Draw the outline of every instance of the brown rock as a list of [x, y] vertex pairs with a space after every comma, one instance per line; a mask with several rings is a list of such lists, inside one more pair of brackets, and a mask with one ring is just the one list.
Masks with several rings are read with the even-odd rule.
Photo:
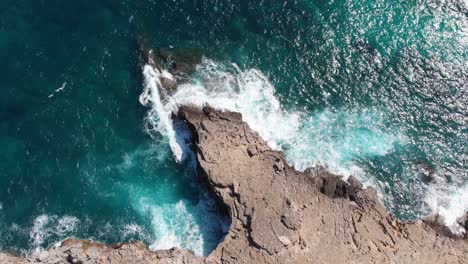
[[258, 151], [255, 146], [249, 146], [247, 149], [248, 154], [251, 158], [252, 157], [258, 154]]
[[195, 68], [201, 61], [202, 56], [200, 50], [190, 49], [157, 49], [157, 55], [164, 63], [168, 65], [168, 68], [171, 73], [176, 75], [185, 74], [191, 73]]
[[177, 84], [176, 80], [162, 77], [160, 77], [161, 86], [169, 93], [173, 93], [176, 89], [177, 88]]
[[[207, 108], [202, 111], [182, 107], [177, 116], [186, 122], [192, 130], [201, 176], [205, 178], [219, 200], [230, 214], [232, 219], [230, 230], [224, 241], [206, 258], [195, 257], [191, 251], [174, 249], [167, 251], [150, 252], [143, 243], [127, 243], [114, 248], [93, 242], [70, 240], [63, 243], [61, 247], [49, 249], [47, 254], [21, 258], [7, 254], [0, 254], [0, 263], [66, 263], [71, 252], [71, 259], [85, 263], [350, 263], [468, 263], [468, 240], [447, 237], [438, 233], [429, 225], [420, 221], [413, 223], [400, 223], [377, 200], [376, 192], [373, 188], [364, 189], [356, 179], [350, 178], [346, 181], [321, 169], [298, 172], [284, 161], [283, 153], [271, 150], [266, 143], [243, 122], [239, 113], [222, 112]], [[262, 151], [254, 152], [253, 147]]]
[[[320, 168], [314, 171], [298, 172], [284, 161], [283, 153], [271, 150], [263, 140], [243, 123], [241, 116], [228, 112], [222, 112], [207, 108], [202, 111], [183, 108], [179, 116], [188, 122], [197, 140], [196, 144], [199, 160], [200, 170], [213, 186], [229, 186], [235, 182], [237, 193], [235, 197], [228, 192], [218, 191], [221, 201], [227, 206], [232, 218], [230, 234], [207, 259], [223, 263], [342, 263], [468, 263], [468, 244], [466, 240], [454, 239], [438, 234], [426, 223], [401, 223], [388, 213], [377, 199], [377, 194], [374, 188], [363, 189], [361, 184], [355, 177], [350, 177], [347, 181]], [[216, 133], [208, 133], [200, 127], [211, 124], [217, 126]], [[202, 156], [210, 156], [216, 163], [203, 160]], [[223, 255], [220, 260], [214, 256]], [[253, 151], [261, 148], [261, 152]]]

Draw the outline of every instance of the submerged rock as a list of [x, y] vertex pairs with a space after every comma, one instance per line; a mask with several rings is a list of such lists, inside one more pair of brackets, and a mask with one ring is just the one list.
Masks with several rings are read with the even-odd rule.
[[275, 151], [242, 121], [242, 116], [237, 113], [219, 111], [209, 108], [199, 110], [183, 107], [173, 117], [187, 122], [194, 136], [194, 146], [199, 164], [199, 172], [218, 199], [230, 214], [232, 221], [228, 235], [208, 257], [195, 257], [190, 251], [174, 249], [163, 251], [151, 252], [141, 242], [127, 243], [113, 247], [80, 240], [68, 240], [57, 248], [49, 249], [46, 254], [22, 258], [6, 254], [0, 255], [0, 263], [65, 263], [69, 260], [86, 263], [468, 263], [468, 240], [445, 236], [434, 230], [433, 226], [421, 221], [412, 223], [399, 221], [385, 210], [378, 200], [375, 190], [371, 188], [364, 189], [357, 179], [350, 177], [347, 181], [322, 169], [301, 172], [288, 165], [282, 152]]
[[162, 48], [155, 51], [155, 53], [162, 62], [162, 63], [166, 64], [169, 71], [170, 72], [175, 75], [182, 75], [191, 73], [202, 60], [202, 54], [199, 50], [193, 49], [164, 49]]
[[190, 80], [188, 76], [193, 72], [202, 59], [202, 55], [201, 51], [196, 49], [170, 48], [151, 48], [150, 42], [149, 38], [142, 35], [137, 36], [137, 43], [140, 56], [140, 66], [149, 65], [152, 67], [155, 72], [159, 74], [160, 89], [160, 95], [163, 97], [176, 92], [178, 85], [185, 83]]
[[421, 174], [422, 180], [426, 183], [436, 183], [437, 179], [435, 171], [435, 168], [430, 164], [426, 162], [421, 162], [419, 165], [419, 169]]
[[202, 60], [202, 54], [201, 50], [193, 48], [175, 48], [171, 47], [165, 48], [160, 47], [155, 49], [151, 44], [152, 42], [151, 37], [144, 34], [139, 34], [136, 38], [140, 60], [142, 64], [148, 64], [158, 70], [164, 69], [168, 70], [172, 74], [181, 77], [194, 71], [196, 67]]
[[173, 79], [162, 77], [160, 77], [161, 86], [165, 89], [166, 92], [175, 92], [177, 88], [177, 81]]
[[458, 224], [465, 229], [464, 236], [466, 239], [468, 236], [468, 210], [465, 214], [465, 215], [462, 216], [457, 219]]

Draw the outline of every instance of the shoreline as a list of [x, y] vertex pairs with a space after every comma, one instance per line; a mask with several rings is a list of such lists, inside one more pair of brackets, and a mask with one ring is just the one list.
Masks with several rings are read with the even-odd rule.
[[193, 135], [200, 176], [204, 178], [219, 202], [228, 210], [232, 220], [228, 235], [208, 257], [196, 257], [191, 251], [178, 249], [151, 251], [142, 242], [131, 242], [113, 246], [84, 240], [67, 239], [59, 246], [24, 258], [5, 253], [0, 254], [0, 262], [11, 263], [53, 263], [58, 260], [71, 263], [234, 263], [242, 262], [255, 263], [336, 263], [340, 262], [361, 263], [463, 263], [468, 260], [468, 241], [462, 238], [448, 237], [439, 229], [420, 220], [415, 222], [400, 222], [381, 205], [373, 188], [362, 189], [362, 185], [351, 176], [346, 182], [338, 176], [321, 169], [308, 169], [302, 173], [288, 165], [282, 152], [271, 150], [263, 140], [243, 122], [240, 114], [226, 111], [219, 111], [206, 107], [202, 111], [182, 106], [176, 117], [187, 122]]

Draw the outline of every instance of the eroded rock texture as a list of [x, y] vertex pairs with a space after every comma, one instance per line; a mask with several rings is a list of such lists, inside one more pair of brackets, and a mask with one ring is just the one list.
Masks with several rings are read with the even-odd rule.
[[281, 152], [271, 150], [264, 141], [243, 122], [240, 115], [236, 113], [215, 111], [208, 108], [198, 111], [185, 108], [181, 110], [180, 115], [187, 120], [198, 141], [196, 148], [201, 171], [206, 177], [215, 192], [228, 207], [232, 217], [232, 226], [225, 240], [206, 260], [214, 262], [233, 263], [243, 262], [248, 263], [468, 263], [468, 244], [466, 240], [451, 238], [437, 234], [433, 229], [423, 222], [409, 223], [401, 223], [388, 213], [378, 201], [375, 190], [371, 188], [364, 189], [356, 179], [351, 178], [345, 183], [338, 176], [332, 175], [323, 170], [308, 170], [302, 173], [289, 166]]
[[70, 238], [64, 241], [60, 247], [50, 249], [36, 254], [28, 258], [24, 258], [9, 254], [0, 254], [0, 263], [22, 264], [23, 263], [48, 263], [52, 264], [71, 263], [77, 264], [94, 263], [133, 263], [137, 264], [156, 263], [166, 264], [173, 263], [201, 263], [201, 260], [196, 260], [193, 252], [186, 250], [173, 249], [154, 252], [149, 251], [147, 246], [141, 242], [126, 243], [121, 245], [108, 246], [100, 243]]
[[362, 185], [352, 177], [346, 182], [322, 169], [308, 170], [300, 173], [287, 164], [281, 152], [271, 150], [265, 142], [242, 121], [241, 115], [237, 113], [216, 111], [207, 107], [201, 111], [182, 107], [177, 117], [186, 120], [193, 133], [195, 141], [194, 146], [199, 162], [199, 171], [232, 217], [232, 224], [224, 241], [207, 258], [197, 258], [191, 252], [178, 250], [151, 252], [141, 243], [130, 243], [114, 247], [78, 240], [67, 240], [62, 246], [26, 259], [0, 254], [0, 263], [26, 263], [30, 262], [57, 263], [269, 263], [460, 263], [468, 263], [468, 243], [465, 239], [447, 237], [438, 233], [428, 225], [420, 221], [413, 223], [401, 223], [378, 202], [374, 189], [362, 189]]

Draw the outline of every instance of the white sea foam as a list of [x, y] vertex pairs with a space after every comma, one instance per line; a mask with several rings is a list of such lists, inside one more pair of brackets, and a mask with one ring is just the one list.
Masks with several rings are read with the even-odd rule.
[[153, 244], [150, 245], [150, 249], [154, 250], [165, 249], [170, 249], [174, 247], [185, 248], [193, 250], [197, 256], [203, 256], [204, 242], [198, 225], [192, 215], [187, 210], [185, 201], [180, 201], [174, 205], [170, 205], [156, 206], [143, 199], [140, 201], [139, 208], [142, 213], [149, 215], [152, 220], [151, 223], [156, 239]]
[[430, 186], [428, 194], [426, 197], [426, 201], [433, 213], [437, 213], [443, 217], [445, 225], [449, 227], [453, 233], [457, 234], [461, 234], [467, 232], [458, 224], [457, 219], [464, 215], [468, 210], [468, 184], [461, 187], [449, 186], [442, 184], [438, 184]]
[[46, 215], [41, 215], [34, 220], [33, 226], [30, 233], [30, 239], [32, 240], [32, 244], [34, 245], [36, 249], [40, 249], [41, 245], [43, 244], [45, 239], [50, 235], [48, 231], [46, 230], [46, 226], [49, 221], [49, 217]]
[[150, 235], [144, 227], [135, 223], [128, 223], [130, 224], [126, 224], [122, 227], [120, 229], [119, 227], [122, 238], [123, 239], [125, 240], [131, 237], [137, 236], [140, 239], [150, 240]]
[[[150, 219], [150, 230], [153, 236], [153, 240], [150, 246], [150, 250], [170, 249], [175, 247], [193, 250], [197, 256], [201, 256], [205, 255], [215, 248], [219, 242], [219, 237], [228, 230], [230, 219], [220, 217], [213, 199], [204, 191], [196, 205], [184, 199], [180, 200], [175, 203], [162, 203], [149, 192], [139, 192], [132, 195], [132, 206], [139, 215], [144, 219]], [[126, 231], [140, 233], [139, 227], [129, 226]]]
[[218, 109], [235, 111], [241, 113], [244, 121], [275, 149], [283, 149], [290, 163], [300, 170], [318, 165], [326, 166], [333, 172], [346, 176], [353, 174], [362, 174], [361, 168], [355, 164], [354, 159], [361, 156], [384, 155], [393, 148], [393, 144], [398, 140], [397, 136], [383, 132], [382, 128], [383, 115], [374, 109], [363, 109], [359, 112], [352, 112], [327, 110], [311, 116], [299, 111], [287, 111], [282, 108], [278, 99], [275, 95], [275, 88], [261, 72], [255, 69], [241, 70], [234, 64], [224, 65], [208, 59], [203, 59], [202, 63], [197, 66], [193, 82], [180, 85], [175, 93], [165, 99], [162, 105], [163, 112], [167, 115], [182, 105], [191, 105], [201, 107], [207, 104]]
[[34, 247], [34, 251], [37, 252], [41, 251], [43, 246], [47, 239], [53, 236], [63, 237], [76, 229], [79, 222], [78, 218], [71, 216], [64, 216], [60, 217], [55, 215], [50, 216], [45, 214], [37, 217], [33, 220], [33, 225], [29, 233], [30, 241], [31, 245]]
[[[234, 64], [220, 64], [208, 59], [204, 59], [197, 67], [192, 82], [180, 85], [175, 93], [169, 95], [161, 88], [160, 77], [173, 78], [166, 72], [160, 72], [148, 65], [144, 67], [145, 86], [139, 101], [144, 105], [151, 107], [147, 119], [147, 131], [151, 136], [155, 132], [166, 136], [177, 161], [181, 161], [188, 157], [195, 164], [193, 153], [185, 143], [185, 139], [191, 136], [184, 124], [170, 119], [170, 114], [183, 105], [202, 106], [209, 105], [218, 109], [240, 112], [247, 123], [265, 139], [272, 148], [284, 150], [290, 162], [300, 169], [316, 165], [326, 166], [338, 173], [348, 175], [356, 172], [359, 168], [352, 162], [355, 155], [382, 155], [391, 149], [395, 138], [378, 130], [382, 120], [380, 115], [369, 110], [362, 113], [352, 113], [327, 111], [310, 116], [298, 111], [288, 112], [281, 108], [280, 102], [275, 95], [275, 88], [261, 72], [255, 69], [242, 71]], [[209, 213], [214, 207], [214, 201], [208, 197], [202, 197], [197, 205], [197, 211], [208, 212], [200, 220], [201, 224], [196, 222], [187, 210], [185, 202], [181, 200], [175, 207], [163, 206], [156, 206], [147, 199], [139, 199], [134, 206], [142, 215], [150, 215], [156, 240], [151, 246], [152, 249], [166, 249], [174, 247], [190, 248], [198, 255], [203, 255], [204, 243], [209, 243], [208, 247], [213, 247], [220, 241], [206, 241], [201, 234], [211, 232], [204, 227], [218, 226], [227, 231], [230, 222], [225, 219], [211, 219], [208, 215], [217, 215], [213, 212]], [[335, 127], [347, 120], [352, 120], [340, 129]], [[370, 121], [371, 129], [363, 130], [363, 126], [368, 126]], [[357, 145], [353, 141], [354, 137], [359, 141]], [[336, 136], [342, 140], [336, 141]]]
[[[405, 138], [396, 131], [392, 131], [385, 126], [385, 110], [371, 108], [363, 108], [355, 110], [341, 109], [327, 109], [312, 114], [299, 111], [289, 111], [282, 108], [279, 100], [275, 95], [275, 88], [259, 70], [254, 69], [242, 70], [234, 64], [222, 64], [205, 58], [195, 71], [192, 82], [180, 85], [175, 93], [169, 96], [167, 94], [162, 102], [159, 96], [153, 97], [153, 104], [154, 114], [158, 115], [159, 121], [158, 131], [171, 137], [173, 133], [163, 132], [170, 130], [165, 125], [171, 126], [168, 115], [183, 105], [202, 107], [206, 105], [219, 109], [240, 112], [244, 119], [272, 148], [283, 150], [289, 162], [300, 170], [319, 165], [326, 167], [332, 172], [345, 176], [355, 175], [367, 185], [375, 183], [359, 164], [359, 160], [389, 154], [397, 143], [404, 144]], [[447, 225], [455, 226], [456, 220], [468, 207], [468, 188], [432, 191], [427, 200], [432, 209], [445, 217]], [[157, 85], [150, 87], [152, 92], [157, 92], [158, 81], [150, 66], [146, 66], [144, 72], [145, 78]], [[176, 148], [171, 145], [175, 156], [180, 160], [180, 147]], [[177, 141], [170, 138], [172, 144]]]
[[56, 92], [57, 93], [58, 93], [64, 90], [67, 84], [67, 82], [64, 82], [59, 88], [55, 89], [53, 93], [48, 96], [48, 98], [52, 98]]
[[143, 73], [145, 80], [144, 89], [140, 97], [140, 103], [147, 106], [151, 106], [151, 111], [149, 111], [146, 121], [146, 126], [147, 132], [151, 135], [156, 131], [167, 137], [170, 146], [177, 162], [185, 160], [186, 154], [189, 150], [184, 138], [182, 137], [186, 134], [176, 133], [170, 114], [164, 107], [160, 93], [162, 91], [161, 86], [160, 77], [172, 79], [172, 75], [166, 71], [159, 72], [158, 70], [148, 65], [144, 67]]
[[193, 83], [182, 85], [178, 88], [177, 92], [170, 97], [165, 107], [169, 110], [174, 110], [181, 105], [191, 105], [202, 106], [206, 104], [219, 109], [235, 111], [242, 113], [243, 119], [269, 143], [272, 148], [278, 149], [278, 139], [291, 139], [294, 135], [299, 125], [299, 116], [295, 113], [285, 113], [280, 107], [279, 101], [274, 94], [274, 88], [260, 71], [253, 69], [242, 72], [235, 64], [226, 66], [218, 64], [210, 60], [204, 59], [202, 64], [197, 67], [197, 80]]
[[77, 218], [73, 216], [64, 216], [60, 218], [59, 218], [56, 225], [55, 226], [55, 233], [60, 236], [62, 236], [66, 234], [75, 230], [79, 222], [78, 218]]

